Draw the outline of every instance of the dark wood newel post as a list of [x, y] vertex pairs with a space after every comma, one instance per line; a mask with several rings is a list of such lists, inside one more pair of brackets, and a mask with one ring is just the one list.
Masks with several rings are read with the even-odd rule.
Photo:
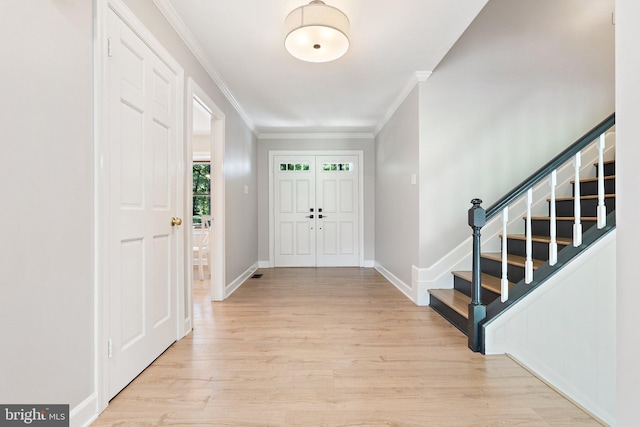
[[481, 242], [481, 235], [480, 231], [486, 222], [486, 216], [485, 211], [481, 206], [482, 200], [474, 198], [471, 202], [473, 206], [468, 210], [468, 222], [473, 231], [472, 277], [471, 302], [468, 307], [468, 347], [475, 352], [481, 351], [481, 337], [479, 325], [486, 317], [486, 306], [482, 305], [481, 290], [481, 269], [480, 264]]

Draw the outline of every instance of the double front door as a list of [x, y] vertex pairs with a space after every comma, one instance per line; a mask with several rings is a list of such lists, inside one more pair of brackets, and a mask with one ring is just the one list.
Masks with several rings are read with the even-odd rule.
[[356, 266], [360, 265], [359, 188], [359, 157], [355, 155], [283, 155], [273, 157], [274, 189], [274, 263], [276, 267], [297, 266]]

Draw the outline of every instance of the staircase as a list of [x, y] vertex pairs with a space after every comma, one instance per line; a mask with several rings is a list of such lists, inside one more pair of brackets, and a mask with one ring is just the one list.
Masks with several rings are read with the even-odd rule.
[[[482, 252], [480, 256], [481, 284], [481, 300], [483, 305], [487, 306], [487, 315], [496, 316], [500, 311], [505, 310], [532, 289], [537, 283], [525, 284], [526, 240], [526, 235], [508, 234], [506, 238], [507, 244], [507, 273], [509, 290], [518, 287], [508, 301], [501, 302], [501, 279], [503, 275], [502, 253]], [[551, 238], [551, 216], [531, 217], [531, 254], [535, 276], [537, 270], [544, 266], [542, 276], [554, 274], [550, 271], [559, 268], [573, 257], [578, 256], [584, 244], [580, 244], [578, 248], [573, 248], [574, 211], [575, 198], [574, 183], [571, 182], [572, 191], [567, 190], [564, 194], [573, 194], [569, 197], [555, 199], [556, 219], [556, 240], [558, 247], [558, 258], [564, 260], [555, 267], [550, 268], [548, 263]], [[453, 279], [453, 289], [429, 289], [431, 307], [466, 335], [469, 335], [469, 307], [472, 297], [472, 271], [452, 271]], [[597, 178], [580, 179], [580, 190], [579, 201], [583, 234], [592, 229], [592, 236], [597, 231], [598, 186], [598, 163], [594, 163]], [[615, 225], [615, 160], [603, 162], [605, 203], [608, 220]], [[549, 215], [551, 215], [551, 201], [547, 198]]]

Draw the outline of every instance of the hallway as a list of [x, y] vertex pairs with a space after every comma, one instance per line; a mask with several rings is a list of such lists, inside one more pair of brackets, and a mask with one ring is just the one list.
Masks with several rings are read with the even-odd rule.
[[428, 426], [545, 425], [598, 426], [598, 423], [506, 356], [483, 356], [466, 349], [466, 337], [429, 308], [416, 306], [373, 269], [349, 268], [285, 268], [259, 270], [262, 278], [250, 279], [224, 302], [210, 303], [208, 282], [195, 282], [194, 309], [195, 331], [171, 347], [114, 399], [93, 426], [159, 425], [244, 426]]

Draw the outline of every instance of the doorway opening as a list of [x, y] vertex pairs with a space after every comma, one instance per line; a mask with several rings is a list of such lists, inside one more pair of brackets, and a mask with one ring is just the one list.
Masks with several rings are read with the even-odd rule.
[[185, 248], [187, 263], [185, 282], [189, 284], [189, 289], [185, 299], [185, 314], [189, 313], [185, 322], [192, 326], [193, 298], [193, 289], [192, 284], [194, 280], [210, 280], [210, 298], [217, 302], [226, 299], [225, 272], [224, 194], [225, 184], [223, 169], [224, 155], [224, 114], [199, 86], [190, 78], [188, 84], [188, 97], [191, 101], [189, 106], [188, 117], [190, 124], [187, 141], [187, 161], [185, 167], [187, 171], [187, 198], [185, 205], [189, 214], [187, 220], [190, 232], [187, 234]]

